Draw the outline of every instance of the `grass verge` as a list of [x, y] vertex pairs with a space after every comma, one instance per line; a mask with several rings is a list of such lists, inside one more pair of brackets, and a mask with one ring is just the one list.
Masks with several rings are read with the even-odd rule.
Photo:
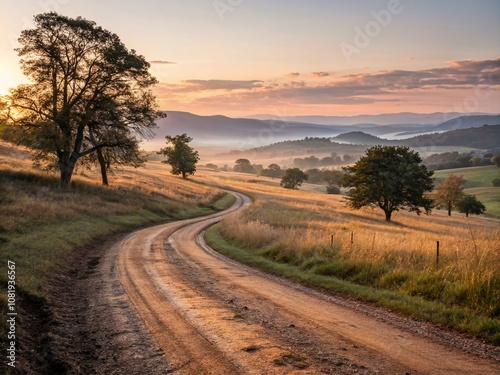
[[[46, 288], [48, 280], [60, 271], [61, 264], [77, 250], [88, 248], [111, 236], [155, 224], [207, 215], [228, 208], [234, 201], [234, 197], [220, 190], [170, 176], [166, 168], [162, 173], [155, 171], [127, 169], [116, 174], [111, 187], [104, 187], [93, 182], [100, 179], [88, 171], [80, 172], [75, 177], [71, 188], [66, 190], [58, 189], [58, 177], [32, 168], [31, 163], [19, 149], [4, 146], [8, 152], [0, 154], [0, 289], [7, 290], [7, 266], [9, 261], [15, 262], [16, 310], [20, 320], [17, 325], [16, 341], [22, 344], [30, 329], [22, 322], [35, 312], [29, 301], [36, 301], [37, 308], [43, 308], [46, 301]], [[0, 295], [0, 313], [5, 317], [7, 313], [8, 302], [6, 292]], [[4, 343], [7, 337], [6, 318], [0, 326], [0, 342]]]
[[[226, 256], [274, 275], [281, 276], [308, 285], [346, 294], [367, 302], [374, 303], [379, 306], [385, 307], [408, 316], [426, 320], [478, 336], [496, 345], [500, 345], [500, 320], [479, 315], [462, 308], [450, 306], [434, 301], [429, 301], [421, 297], [376, 288], [347, 281], [328, 275], [328, 271], [319, 272], [312, 262], [308, 266], [303, 263], [299, 265], [287, 262], [287, 259], [282, 258], [278, 261], [269, 258], [265, 248], [257, 249], [246, 249], [236, 246], [222, 236], [220, 223], [208, 229], [206, 233], [206, 240], [208, 245]], [[339, 266], [333, 262], [328, 265], [322, 264], [322, 269], [334, 268]]]

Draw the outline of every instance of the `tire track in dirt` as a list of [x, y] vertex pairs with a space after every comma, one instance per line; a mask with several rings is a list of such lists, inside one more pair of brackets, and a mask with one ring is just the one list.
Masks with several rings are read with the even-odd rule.
[[249, 198], [234, 192], [236, 203], [226, 211], [206, 217], [166, 224], [134, 232], [118, 244], [117, 271], [120, 282], [146, 327], [165, 354], [169, 371], [181, 374], [248, 374], [319, 373], [458, 374], [499, 374], [500, 366], [492, 360], [479, 358], [421, 336], [340, 304], [329, 296], [271, 277], [219, 255], [205, 245], [199, 234], [226, 215], [249, 204]]

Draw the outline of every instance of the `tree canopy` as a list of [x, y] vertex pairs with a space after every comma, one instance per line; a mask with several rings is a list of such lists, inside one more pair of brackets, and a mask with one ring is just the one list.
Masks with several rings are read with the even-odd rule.
[[479, 215], [484, 213], [486, 211], [486, 207], [477, 199], [475, 195], [469, 195], [465, 194], [456, 204], [457, 209], [461, 213], [465, 213], [466, 217], [467, 217], [471, 214]]
[[432, 191], [433, 186], [432, 171], [428, 171], [423, 164], [419, 154], [407, 147], [397, 146], [376, 146], [369, 149], [363, 157], [353, 165], [343, 168], [347, 173], [344, 177], [344, 186], [353, 188], [348, 192], [348, 205], [354, 209], [358, 209], [365, 206], [374, 206], [384, 210], [386, 221], [391, 222], [392, 213], [401, 209], [407, 209], [412, 212], [421, 213], [423, 209], [427, 214], [431, 211], [432, 201], [424, 196], [425, 192]]
[[464, 195], [463, 191], [466, 181], [463, 175], [457, 175], [451, 174], [443, 181], [437, 184], [435, 187], [436, 194], [435, 195], [435, 200], [438, 205], [438, 207], [442, 207], [446, 208], [448, 212], [448, 216], [451, 216], [451, 212], [458, 202], [462, 199]]
[[272, 163], [267, 168], [262, 170], [260, 173], [263, 176], [274, 178], [280, 178], [282, 177], [284, 172], [278, 164]]
[[[147, 72], [150, 66], [143, 56], [138, 55], [134, 50], [128, 50], [116, 35], [81, 17], [74, 19], [51, 12], [34, 16], [35, 28], [22, 31], [19, 41], [21, 45], [17, 50], [22, 70], [32, 83], [18, 86], [8, 98], [11, 110], [9, 119], [18, 132], [18, 140], [37, 151], [37, 159], [60, 169], [60, 186], [69, 186], [74, 169], [78, 160], [99, 150], [123, 148], [134, 151], [139, 137], [151, 137], [156, 119], [163, 114], [156, 109], [156, 100], [150, 88], [158, 81]], [[107, 164], [117, 159], [108, 158]]]
[[241, 159], [239, 159], [235, 161], [235, 165], [233, 169], [236, 172], [253, 174], [257, 173], [254, 167], [248, 159], [239, 158]]
[[185, 179], [189, 175], [193, 175], [196, 170], [196, 165], [199, 160], [199, 156], [198, 152], [188, 145], [193, 139], [185, 133], [181, 135], [171, 136], [166, 136], [167, 142], [167, 147], [161, 149], [157, 154], [163, 154], [167, 159], [163, 163], [169, 164], [172, 168], [171, 173], [175, 175], [181, 175]]
[[285, 172], [280, 183], [281, 186], [288, 189], [297, 189], [305, 180], [306, 182], [308, 178], [307, 174], [302, 171], [298, 168], [288, 168]]

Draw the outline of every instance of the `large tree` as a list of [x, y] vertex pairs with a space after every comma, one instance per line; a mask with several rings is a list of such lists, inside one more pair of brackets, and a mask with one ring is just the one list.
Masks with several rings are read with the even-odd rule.
[[186, 133], [181, 135], [171, 136], [166, 136], [167, 142], [167, 147], [161, 149], [157, 154], [163, 154], [167, 159], [163, 162], [172, 166], [171, 173], [175, 175], [181, 174], [182, 178], [186, 179], [188, 175], [193, 175], [196, 170], [196, 165], [199, 160], [199, 154], [188, 144], [192, 141], [192, 137], [188, 137]]
[[157, 109], [151, 87], [158, 81], [147, 72], [150, 66], [143, 56], [138, 55], [134, 50], [128, 50], [116, 35], [83, 18], [72, 19], [53, 12], [34, 16], [36, 28], [22, 31], [19, 41], [22, 47], [18, 49], [22, 71], [33, 83], [18, 86], [10, 94], [11, 120], [18, 129], [23, 143], [37, 151], [37, 158], [58, 167], [60, 171], [60, 182], [62, 187], [69, 186], [77, 161], [82, 158], [103, 149], [126, 148], [138, 137], [151, 137], [156, 119], [163, 115]]
[[444, 180], [436, 185], [435, 190], [435, 200], [439, 207], [445, 208], [448, 212], [448, 216], [451, 216], [451, 212], [455, 207], [458, 202], [465, 196], [463, 191], [466, 181], [463, 175], [459, 175], [451, 174]]
[[432, 201], [424, 196], [425, 192], [432, 190], [433, 186], [432, 171], [428, 171], [423, 164], [419, 154], [406, 147], [398, 146], [376, 146], [369, 149], [363, 157], [353, 165], [343, 168], [347, 173], [344, 177], [344, 186], [353, 188], [348, 192], [348, 205], [354, 209], [358, 209], [365, 206], [374, 206], [384, 210], [386, 221], [391, 222], [392, 213], [402, 208], [420, 214], [422, 207], [427, 214], [431, 211]]

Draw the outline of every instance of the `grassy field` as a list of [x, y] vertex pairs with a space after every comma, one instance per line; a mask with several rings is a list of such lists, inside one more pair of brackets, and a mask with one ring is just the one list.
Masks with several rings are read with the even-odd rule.
[[463, 175], [467, 182], [465, 185], [465, 193], [478, 196], [476, 197], [486, 206], [486, 215], [489, 216], [500, 218], [500, 187], [492, 187], [492, 180], [495, 178], [500, 178], [500, 168], [493, 166], [483, 166], [481, 167], [476, 167], [455, 169], [435, 171], [434, 177], [439, 181], [445, 179], [449, 174]]
[[[126, 168], [111, 177], [111, 186], [107, 188], [99, 185], [99, 176], [88, 170], [78, 171], [74, 179], [74, 186], [67, 191], [59, 189], [57, 176], [34, 169], [27, 152], [0, 141], [0, 261], [1, 265], [0, 288], [6, 291], [7, 279], [7, 261], [14, 261], [16, 266], [16, 293], [44, 299], [46, 280], [59, 270], [59, 265], [73, 250], [95, 244], [111, 235], [156, 223], [209, 214], [227, 207], [234, 201], [233, 197], [218, 189], [205, 186], [192, 181], [184, 181], [180, 178], [171, 176], [166, 165], [158, 164], [153, 172], [147, 167], [135, 170]], [[0, 309], [5, 317], [6, 293], [0, 295]], [[2, 329], [1, 338], [7, 332]]]
[[[27, 153], [0, 142], [0, 260], [5, 266], [8, 260], [16, 262], [17, 290], [44, 299], [44, 283], [58, 268], [58, 264], [76, 248], [82, 248], [112, 234], [155, 223], [207, 214], [231, 205], [232, 199], [219, 190], [208, 185], [237, 190], [252, 196], [254, 203], [248, 210], [222, 222], [208, 231], [208, 241], [216, 248], [242, 261], [286, 277], [349, 294], [407, 314], [473, 333], [500, 344], [500, 226], [498, 220], [473, 217], [467, 219], [457, 213], [450, 218], [438, 210], [428, 217], [400, 212], [394, 214], [393, 223], [385, 223], [382, 211], [367, 209], [352, 211], [345, 207], [342, 197], [324, 194], [324, 188], [305, 183], [299, 192], [279, 188], [279, 180], [227, 172], [216, 172], [200, 169], [192, 180], [186, 181], [170, 175], [166, 166], [158, 162], [150, 162], [142, 169], [123, 169], [111, 177], [111, 188], [100, 187], [95, 172], [84, 170], [77, 171], [72, 189], [64, 191], [57, 188], [57, 176], [33, 169]], [[436, 241], [440, 241], [441, 257], [436, 267]], [[5, 288], [7, 272], [0, 273], [0, 285]], [[5, 313], [6, 294], [0, 297], [1, 310]], [[469, 189], [486, 189], [476, 185]]]
[[[459, 214], [447, 217], [445, 212], [437, 211], [428, 216], [399, 212], [394, 215], [393, 223], [385, 223], [382, 210], [365, 209], [352, 211], [345, 207], [342, 197], [303, 191], [290, 191], [279, 187], [277, 180], [232, 173], [212, 173], [204, 172], [196, 177], [206, 182], [233, 188], [251, 195], [255, 203], [246, 211], [225, 220], [208, 231], [207, 240], [215, 248], [241, 261], [260, 267], [269, 272], [282, 275], [311, 284], [350, 294], [410, 315], [480, 335], [500, 345], [500, 222], [495, 220], [476, 217], [467, 219]], [[440, 265], [436, 265], [436, 241], [440, 241]]]

